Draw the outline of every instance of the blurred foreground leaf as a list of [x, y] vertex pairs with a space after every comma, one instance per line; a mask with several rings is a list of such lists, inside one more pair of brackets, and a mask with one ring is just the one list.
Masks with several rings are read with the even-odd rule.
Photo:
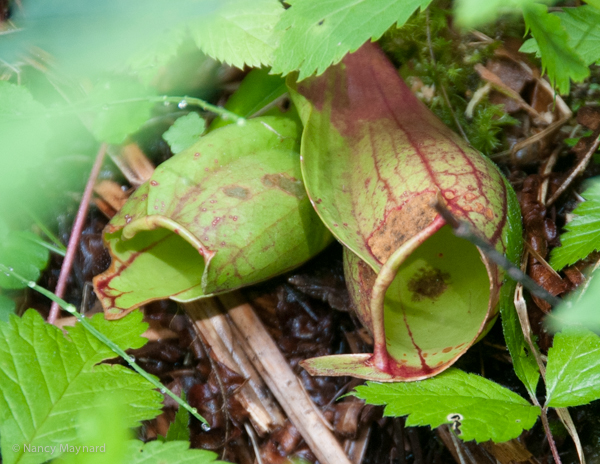
[[81, 75], [91, 74], [110, 69], [117, 69], [137, 53], [147, 51], [148, 44], [155, 43], [154, 38], [177, 27], [183, 27], [190, 18], [212, 14], [223, 2], [219, 0], [179, 0], [168, 2], [161, 0], [106, 0], [102, 1], [88, 0], [30, 0], [15, 10], [14, 22], [17, 30], [2, 36], [0, 43], [0, 59], [14, 65], [36, 47], [48, 53], [65, 72]]

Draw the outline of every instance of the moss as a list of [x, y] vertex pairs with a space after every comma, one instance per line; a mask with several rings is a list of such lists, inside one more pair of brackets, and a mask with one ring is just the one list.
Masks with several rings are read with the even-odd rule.
[[[465, 111], [472, 94], [483, 84], [474, 67], [492, 57], [500, 42], [476, 43], [470, 33], [461, 33], [452, 27], [449, 2], [441, 0], [432, 5], [427, 12], [415, 13], [402, 28], [393, 28], [386, 32], [380, 42], [383, 49], [399, 68], [399, 72], [417, 94], [434, 112], [447, 125], [460, 134], [459, 123], [473, 147], [488, 155], [501, 148], [505, 141], [502, 128], [517, 122], [504, 112], [502, 106], [492, 104], [485, 98], [478, 103], [471, 120], [465, 116]], [[513, 20], [510, 32], [522, 31], [522, 23], [515, 27]], [[447, 101], [443, 91], [447, 94]], [[430, 33], [428, 38], [428, 25]]]

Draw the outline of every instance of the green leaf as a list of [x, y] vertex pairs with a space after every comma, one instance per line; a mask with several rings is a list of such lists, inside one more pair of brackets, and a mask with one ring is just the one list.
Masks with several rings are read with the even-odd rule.
[[546, 375], [547, 395], [547, 406], [558, 408], [583, 405], [600, 398], [600, 337], [592, 332], [582, 328], [568, 328], [555, 335], [552, 348], [548, 352], [548, 358]]
[[[0, 263], [14, 270], [27, 279], [36, 282], [40, 276], [40, 271], [46, 267], [49, 259], [49, 250], [33, 240], [38, 237], [31, 232], [23, 231], [12, 231], [10, 232], [0, 233]], [[27, 287], [22, 282], [11, 276], [0, 273], [0, 287], [7, 289], [19, 289]]]
[[244, 126], [230, 125], [209, 133], [192, 146], [158, 167], [149, 182], [140, 187], [106, 229], [105, 237], [113, 262], [109, 270], [94, 279], [95, 288], [109, 318], [119, 317], [145, 302], [169, 297], [177, 301], [188, 301], [227, 291], [264, 280], [301, 264], [320, 251], [330, 242], [331, 236], [318, 218], [311, 205], [304, 189], [297, 150], [300, 127], [295, 120], [279, 117], [262, 117], [247, 121]]
[[16, 307], [14, 300], [5, 296], [0, 293], [0, 322], [7, 322], [10, 315], [15, 313]]
[[178, 118], [172, 126], [163, 134], [163, 139], [170, 145], [172, 153], [176, 154], [193, 145], [201, 136], [205, 129], [205, 121], [196, 113], [192, 112], [182, 117]]
[[174, 422], [169, 427], [165, 441], [169, 442], [172, 441], [190, 441], [189, 418], [189, 413], [184, 408], [180, 407], [177, 412]]
[[569, 39], [568, 44], [574, 51], [580, 55], [586, 65], [590, 65], [600, 61], [600, 10], [592, 6], [582, 6], [577, 8], [566, 8], [556, 14], [560, 19], [562, 25], [565, 29]]
[[[535, 397], [540, 375], [539, 368], [534, 355], [531, 351], [524, 336], [514, 302], [514, 294], [517, 283], [507, 275], [500, 291], [500, 309], [503, 332], [506, 344], [513, 362], [513, 367], [517, 376], [521, 380], [531, 396]], [[522, 246], [521, 229], [514, 224], [521, 224], [520, 207], [516, 195], [512, 189], [507, 186], [508, 198], [508, 221], [509, 227], [517, 230], [507, 230], [505, 235], [506, 247], [506, 256], [515, 266], [521, 262]]]
[[[224, 106], [224, 108], [244, 118], [249, 118], [259, 111], [264, 109], [267, 105], [271, 104], [287, 92], [285, 81], [281, 76], [269, 74], [269, 69], [265, 68], [254, 69], [247, 74], [234, 94], [229, 98]], [[210, 124], [209, 131], [234, 123], [233, 121], [218, 117]], [[261, 116], [269, 115], [273, 116], [282, 114], [279, 108], [272, 108]]]
[[509, 202], [509, 186], [495, 166], [444, 125], [413, 94], [381, 51], [372, 44], [367, 44], [322, 75], [298, 83], [292, 95], [305, 124], [302, 143], [302, 167], [307, 191], [319, 216], [339, 241], [345, 245], [344, 266], [347, 285], [361, 321], [371, 330], [375, 339], [374, 355], [338, 355], [303, 362], [303, 366], [313, 373], [360, 376], [372, 380], [417, 380], [434, 375], [447, 368], [490, 328], [497, 315], [503, 272], [487, 261], [489, 275], [478, 249], [470, 243], [454, 236], [433, 205], [442, 198], [447, 208], [492, 242], [499, 252], [506, 253], [509, 237], [514, 236], [517, 253], [520, 248], [521, 231], [519, 214], [509, 214], [508, 207], [518, 210], [516, 202]]
[[[162, 396], [150, 383], [134, 372], [120, 365], [97, 364], [107, 359], [114, 358], [114, 352], [79, 325], [68, 329], [68, 338], [55, 326], [45, 323], [35, 310], [28, 310], [22, 318], [12, 317], [8, 323], [0, 323], [0, 436], [3, 462], [7, 464], [18, 463], [38, 464], [54, 457], [49, 451], [34, 453], [23, 453], [23, 446], [52, 446], [73, 442], [76, 437], [76, 422], [73, 412], [83, 409], [99, 395], [111, 395], [114, 401], [123, 412], [126, 426], [139, 426], [139, 421], [153, 419], [160, 412]], [[117, 323], [106, 321], [100, 313], [91, 318], [92, 325], [123, 349], [138, 348], [144, 345], [146, 341], [141, 335], [148, 325], [141, 323], [142, 313], [138, 312]], [[18, 452], [11, 451], [14, 445], [21, 446]]]
[[[190, 441], [189, 418], [189, 413], [185, 408], [179, 407], [174, 420], [171, 424], [165, 437], [158, 435], [157, 439], [164, 442], [175, 441]], [[182, 392], [181, 398], [185, 401], [185, 392]]]
[[584, 0], [586, 3], [594, 7], [595, 8], [600, 9], [600, 0]]
[[443, 424], [449, 424], [464, 441], [474, 440], [481, 442], [491, 440], [497, 443], [507, 441], [519, 436], [523, 430], [528, 430], [534, 425], [540, 413], [540, 408], [530, 404], [519, 395], [500, 385], [474, 374], [468, 374], [453, 367], [445, 372], [431, 379], [416, 382], [384, 384], [368, 382], [366, 386], [357, 386], [354, 395], [365, 400], [368, 404], [385, 405], [384, 416], [408, 416], [406, 426], [426, 426], [437, 427]]
[[579, 54], [569, 46], [569, 38], [561, 22], [559, 17], [548, 13], [547, 6], [535, 3], [523, 6], [523, 13], [526, 25], [536, 40], [542, 57], [542, 72], [547, 71], [548, 77], [552, 85], [558, 88], [561, 94], [569, 93], [570, 79], [576, 82], [580, 82], [588, 76], [590, 71]]
[[[143, 98], [154, 96], [153, 92], [143, 87], [136, 81], [130, 78], [123, 77], [119, 79], [106, 80], [97, 83], [88, 96], [88, 103], [96, 109], [92, 128], [92, 132], [99, 141], [115, 144], [121, 144], [128, 135], [138, 130], [142, 124], [148, 120], [153, 103]], [[141, 101], [127, 101], [137, 99]]]
[[316, 2], [312, 0], [289, 0], [290, 8], [286, 10], [276, 28], [285, 32], [275, 53], [272, 72], [286, 74], [299, 69], [299, 81], [315, 73], [321, 74], [332, 64], [338, 63], [348, 52], [354, 52], [369, 39], [376, 40], [395, 23], [400, 28], [418, 8], [425, 9], [432, 0], [357, 0], [350, 2], [346, 0], [329, 0]]
[[566, 232], [561, 235], [561, 246], [553, 249], [551, 253], [550, 263], [554, 269], [559, 270], [566, 266], [585, 258], [591, 253], [596, 250], [600, 250], [600, 179], [595, 179], [581, 195], [586, 199], [572, 212], [578, 216], [565, 226]]
[[541, 53], [539, 47], [535, 38], [530, 38], [525, 41], [521, 47], [520, 46], [519, 52], [524, 53], [535, 53], [536, 58], [541, 58]]
[[275, 26], [284, 10], [280, 0], [231, 0], [223, 3], [221, 8], [211, 15], [193, 22], [191, 26], [191, 33], [199, 48], [208, 55], [220, 61], [242, 68], [246, 65], [253, 67], [268, 65], [272, 62], [272, 56], [280, 34], [275, 31]]

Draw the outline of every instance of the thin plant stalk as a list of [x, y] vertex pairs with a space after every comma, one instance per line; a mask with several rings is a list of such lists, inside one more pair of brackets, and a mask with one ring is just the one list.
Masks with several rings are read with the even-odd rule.
[[31, 218], [39, 228], [54, 244], [54, 248], [50, 248], [46, 241], [44, 246], [62, 256], [65, 256], [66, 251], [66, 247], [62, 243], [58, 237], [42, 222], [36, 214], [27, 207], [25, 205], [21, 204], [25, 211]]
[[65, 257], [66, 253], [66, 249], [63, 247], [60, 248], [51, 243], [49, 243], [45, 241], [37, 236], [33, 237], [27, 237], [27, 241], [28, 240], [41, 246], [63, 257]]
[[[65, 292], [68, 279], [72, 267], [79, 242], [84, 225], [93, 191], [94, 185], [101, 169], [107, 149], [107, 145], [103, 143], [100, 148], [97, 155], [85, 188], [75, 220], [73, 225], [66, 253], [62, 265], [55, 291], [57, 297], [62, 298]], [[48, 318], [49, 323], [54, 324], [59, 314], [59, 305], [53, 300]]]
[[25, 284], [29, 287], [45, 296], [76, 318], [84, 327], [88, 331], [129, 364], [131, 368], [156, 387], [160, 392], [169, 396], [182, 407], [184, 408], [197, 419], [203, 423], [203, 430], [210, 430], [210, 426], [206, 420], [198, 413], [196, 408], [191, 407], [188, 403], [172, 392], [153, 376], [145, 371], [136, 363], [134, 358], [127, 353], [111, 340], [95, 328], [87, 319], [87, 318], [78, 312], [75, 306], [68, 303], [48, 290], [25, 278], [10, 268], [0, 263], [0, 271], [5, 273], [11, 275]]

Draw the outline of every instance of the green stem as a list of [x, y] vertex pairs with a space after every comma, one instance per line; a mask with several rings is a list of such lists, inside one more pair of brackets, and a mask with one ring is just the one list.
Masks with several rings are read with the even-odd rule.
[[173, 97], [162, 96], [158, 97], [151, 97], [148, 101], [157, 102], [164, 102], [177, 103], [179, 105], [185, 104], [185, 106], [190, 105], [196, 106], [219, 115], [224, 119], [233, 121], [240, 126], [245, 124], [246, 120], [242, 117], [222, 107], [216, 106], [197, 98], [185, 96], [183, 97]]
[[48, 248], [52, 250], [65, 257], [66, 248], [56, 235], [54, 235], [50, 229], [44, 225], [37, 215], [26, 206], [21, 204], [21, 205], [25, 210], [28, 215], [32, 218], [35, 223], [40, 229], [56, 246], [57, 250], [50, 248]]
[[62, 308], [71, 314], [93, 335], [126, 361], [132, 368], [144, 378], [154, 385], [160, 392], [169, 396], [196, 418], [204, 424], [203, 429], [205, 430], [210, 429], [208, 422], [198, 413], [196, 408], [192, 408], [187, 402], [183, 400], [168, 389], [159, 381], [136, 364], [134, 358], [130, 356], [116, 344], [99, 331], [81, 314], [77, 311], [76, 307], [59, 298], [50, 291], [23, 277], [10, 268], [0, 263], [0, 271], [11, 275], [24, 283], [29, 287], [37, 291], [56, 303]]
[[65, 257], [66, 253], [66, 250], [65, 250], [45, 241], [40, 238], [36, 236], [34, 237], [29, 237], [28, 235], [27, 240], [28, 240], [39, 245], [44, 247], [53, 252], [63, 257]]
[[[64, 109], [46, 113], [49, 117], [54, 116], [93, 110], [96, 109], [104, 109], [109, 106], [141, 102], [166, 103], [175, 103], [182, 109], [192, 105], [219, 115], [223, 120], [230, 120], [241, 126], [246, 123], [246, 119], [222, 107], [211, 104], [201, 99], [187, 96], [165, 96], [150, 96], [133, 98], [120, 100], [94, 105], [88, 105], [84, 102], [71, 105], [68, 109]], [[23, 114], [20, 118], [25, 119], [29, 117], [29, 114]]]

